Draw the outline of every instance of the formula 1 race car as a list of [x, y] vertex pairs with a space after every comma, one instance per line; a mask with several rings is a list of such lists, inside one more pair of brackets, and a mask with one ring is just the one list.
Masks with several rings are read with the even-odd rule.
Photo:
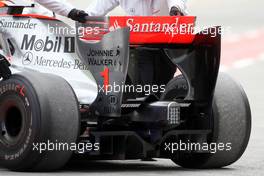
[[226, 74], [219, 73], [221, 46], [221, 27], [213, 27], [194, 34], [195, 17], [190, 16], [180, 17], [87, 17], [87, 22], [83, 24], [79, 23], [72, 27], [54, 18], [39, 15], [23, 14], [23, 8], [33, 8], [31, 4], [15, 4], [8, 1], [1, 1], [0, 32], [0, 74], [2, 78], [0, 82], [0, 166], [16, 171], [49, 171], [61, 168], [71, 159], [108, 160], [117, 160], [166, 158], [185, 168], [218, 168], [230, 165], [238, 160], [244, 152], [249, 140], [251, 128], [251, 113], [247, 96], [239, 84]]

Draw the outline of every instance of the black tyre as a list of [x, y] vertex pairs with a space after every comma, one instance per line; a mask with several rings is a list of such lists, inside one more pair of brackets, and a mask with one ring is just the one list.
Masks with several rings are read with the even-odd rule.
[[[69, 84], [63, 79], [53, 75], [37, 73], [27, 73], [29, 72], [13, 75], [10, 79], [0, 82], [0, 127], [1, 131], [0, 136], [0, 165], [14, 171], [49, 171], [57, 169], [65, 165], [66, 162], [70, 159], [72, 152], [66, 148], [63, 148], [66, 150], [56, 150], [55, 144], [53, 148], [52, 144], [62, 143], [65, 144], [75, 143], [79, 134], [80, 120], [77, 99], [73, 90]], [[40, 152], [40, 143], [44, 149], [44, 143], [48, 149], [48, 142], [50, 146], [50, 150], [44, 150]]]
[[210, 141], [208, 143], [222, 144], [229, 145], [229, 150], [217, 150], [216, 153], [206, 154], [197, 154], [180, 153], [178, 158], [173, 160], [175, 163], [183, 167], [190, 168], [219, 168], [230, 165], [235, 162], [241, 157], [245, 150], [249, 141], [251, 130], [251, 112], [250, 107], [247, 96], [241, 86], [235, 82], [232, 78], [225, 74], [220, 73], [218, 80], [214, 96], [212, 122], [213, 120], [213, 134]]

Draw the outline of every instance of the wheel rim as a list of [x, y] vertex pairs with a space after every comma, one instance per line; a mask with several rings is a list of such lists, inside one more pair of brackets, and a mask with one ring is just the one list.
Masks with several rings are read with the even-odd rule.
[[24, 120], [24, 115], [22, 107], [19, 106], [19, 105], [12, 101], [6, 101], [5, 105], [4, 103], [3, 111], [4, 112], [0, 113], [4, 115], [0, 118], [2, 119], [0, 123], [1, 131], [1, 141], [6, 145], [14, 145], [18, 142], [20, 137], [23, 132]]
[[17, 108], [19, 107], [14, 106], [12, 107], [11, 107], [7, 110], [5, 120], [3, 124], [6, 130], [5, 132], [10, 136], [13, 137], [17, 137], [19, 134], [22, 128], [22, 116], [21, 111]]

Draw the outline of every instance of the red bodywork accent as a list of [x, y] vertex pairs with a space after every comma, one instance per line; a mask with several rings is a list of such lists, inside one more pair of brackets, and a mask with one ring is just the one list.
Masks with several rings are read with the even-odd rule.
[[54, 20], [58, 20], [59, 22], [59, 20], [55, 18], [42, 15], [34, 14], [17, 14], [13, 15], [5, 14], [0, 14], [0, 16], [11, 16], [18, 17], [33, 18], [39, 19]]
[[[131, 29], [130, 36], [130, 44], [159, 44], [163, 43], [170, 44], [188, 44], [192, 43], [195, 37], [193, 30], [195, 23], [196, 18], [192, 16], [184, 17], [179, 17], [166, 16], [162, 17], [110, 17], [110, 28], [116, 26], [117, 24], [121, 27], [127, 27], [129, 22], [130, 31]], [[170, 28], [163, 28], [169, 23]], [[137, 30], [139, 25], [140, 31]], [[162, 31], [158, 31], [159, 28]], [[178, 32], [181, 30], [182, 33]]]
[[0, 9], [2, 7], [6, 7], [5, 3], [4, 2], [0, 2]]
[[[100, 29], [99, 34], [84, 34], [83, 40], [96, 41], [101, 40], [103, 36], [113, 30], [120, 28], [129, 27], [130, 29], [130, 45], [155, 44], [192, 44], [195, 38], [193, 31], [195, 25], [196, 17], [192, 16], [185, 16], [181, 17], [171, 16], [162, 16], [164, 17], [150, 16], [146, 17], [140, 16], [135, 17], [131, 16], [122, 17], [120, 16], [110, 16], [109, 19], [109, 24], [107, 25], [107, 23], [98, 21], [98, 22], [92, 21], [94, 22], [87, 22], [87, 24], [93, 24], [104, 25], [109, 26], [109, 28]], [[56, 18], [50, 17], [34, 14], [18, 14], [11, 16], [22, 17], [26, 17], [42, 19], [51, 20], [57, 20]], [[10, 16], [5, 14], [0, 15], [3, 16]]]
[[59, 20], [55, 18], [42, 15], [34, 14], [16, 14], [18, 15], [14, 15], [12, 16], [20, 17], [24, 17], [35, 18], [40, 19], [55, 20]]
[[[55, 18], [42, 15], [34, 14], [18, 14], [12, 15], [4, 14], [0, 14], [0, 16], [9, 16], [24, 17], [34, 18], [41, 19], [54, 20], [58, 20]], [[8, 7], [8, 5], [6, 1], [0, 1], [0, 8], [7, 7]], [[11, 1], [8, 3], [12, 2], [10, 3], [15, 3]]]
[[[178, 17], [167, 16], [161, 17], [157, 17], [153, 16], [145, 17], [140, 16], [136, 17], [128, 16], [124, 17], [116, 16], [110, 16], [109, 19], [108, 29], [100, 29], [100, 33], [95, 35], [96, 34], [84, 34], [83, 40], [96, 41], [100, 41], [103, 35], [111, 31], [115, 30], [119, 28], [129, 27], [130, 31], [130, 45], [153, 44], [191, 44], [194, 40], [195, 36], [193, 32], [195, 24], [196, 17], [192, 16]], [[85, 24], [106, 24], [103, 22], [96, 22], [88, 22]]]

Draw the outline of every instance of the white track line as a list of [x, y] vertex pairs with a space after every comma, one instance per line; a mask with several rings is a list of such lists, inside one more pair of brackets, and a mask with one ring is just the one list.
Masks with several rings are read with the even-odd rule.
[[241, 40], [241, 35], [236, 34], [232, 34], [232, 35], [225, 36], [223, 39], [223, 43], [233, 43], [237, 42]]
[[252, 39], [256, 38], [261, 34], [264, 32], [264, 26], [256, 30], [246, 31], [248, 32], [243, 32], [239, 34], [233, 34], [235, 33], [229, 34], [223, 37], [223, 44], [224, 42], [233, 43], [238, 42], [242, 39], [240, 38], [247, 38]]
[[225, 72], [229, 70], [229, 68], [227, 66], [223, 65], [221, 65], [219, 71], [221, 72]]
[[260, 34], [260, 31], [258, 30], [254, 30], [252, 31], [246, 32], [244, 35], [246, 38], [253, 39], [257, 38]]
[[239, 68], [237, 69], [242, 68], [252, 65], [254, 63], [254, 59], [250, 58], [244, 58], [246, 59], [241, 59], [237, 61], [233, 64], [233, 68]]
[[264, 61], [264, 53], [262, 53], [261, 55], [260, 53], [259, 59], [260, 61]]

